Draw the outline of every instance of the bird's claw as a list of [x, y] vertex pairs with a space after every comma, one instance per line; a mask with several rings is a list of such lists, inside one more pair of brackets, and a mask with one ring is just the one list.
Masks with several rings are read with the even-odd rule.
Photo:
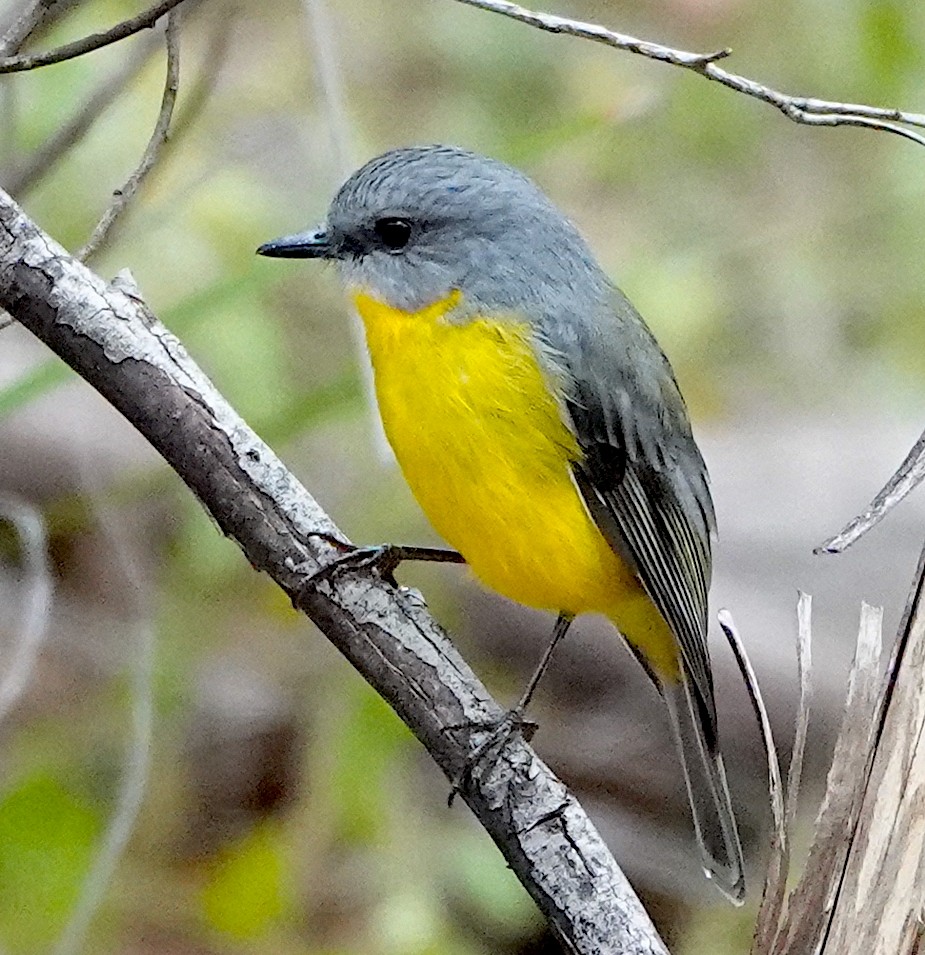
[[482, 723], [468, 724], [469, 729], [476, 728], [483, 729], [489, 733], [468, 756], [461, 772], [452, 785], [448, 798], [448, 806], [452, 806], [456, 796], [470, 792], [474, 782], [476, 770], [481, 766], [488, 768], [494, 765], [506, 745], [515, 735], [519, 735], [525, 742], [530, 743], [538, 728], [538, 723], [525, 717], [524, 709], [519, 706], [508, 711], [498, 720]]

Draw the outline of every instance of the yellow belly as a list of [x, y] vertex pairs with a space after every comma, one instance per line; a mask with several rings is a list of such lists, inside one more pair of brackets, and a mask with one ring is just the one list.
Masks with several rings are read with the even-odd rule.
[[465, 557], [473, 572], [489, 587], [522, 604], [558, 612], [600, 612], [610, 617], [627, 639], [639, 647], [659, 672], [675, 673], [677, 656], [673, 637], [631, 571], [607, 543], [588, 514], [571, 477], [570, 464], [579, 453], [575, 438], [565, 425], [550, 382], [539, 367], [525, 325], [481, 319], [454, 324], [444, 317], [458, 303], [457, 293], [414, 314], [402, 313], [358, 292], [353, 298], [365, 325], [381, 415], [386, 433], [413, 494], [438, 533]]

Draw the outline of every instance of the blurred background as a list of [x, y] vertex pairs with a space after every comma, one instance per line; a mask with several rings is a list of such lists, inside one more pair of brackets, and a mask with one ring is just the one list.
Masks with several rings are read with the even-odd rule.
[[[865, 130], [797, 127], [769, 107], [669, 67], [567, 37], [557, 37], [445, 0], [269, 0], [259, 4], [207, 0], [184, 4], [180, 93], [173, 134], [161, 162], [91, 267], [108, 279], [128, 267], [149, 304], [354, 541], [432, 542], [434, 538], [380, 444], [350, 317], [330, 268], [255, 258], [256, 245], [317, 221], [345, 173], [384, 148], [416, 142], [454, 142], [516, 164], [534, 178], [586, 233], [604, 265], [648, 320], [675, 367], [711, 471], [720, 526], [712, 606], [732, 609], [766, 692], [782, 759], [788, 754], [796, 699], [795, 608], [798, 587], [815, 597], [815, 701], [801, 829], [804, 847], [819, 798], [863, 600], [885, 606], [885, 639], [892, 640], [922, 541], [923, 501], [915, 496], [844, 557], [813, 558], [812, 548], [865, 506], [912, 446], [925, 418], [924, 150], [898, 138]], [[306, 620], [223, 539], [186, 488], [120, 417], [19, 326], [0, 331], [0, 505], [31, 505], [47, 522], [47, 552], [5, 529], [0, 537], [0, 677], [12, 671], [46, 556], [54, 596], [35, 667], [14, 704], [0, 693], [0, 951], [12, 953], [323, 953], [327, 955], [525, 955], [557, 951], [532, 903], [462, 804], [446, 809], [448, 785], [410, 734]], [[722, 740], [751, 870], [750, 905], [732, 911], [702, 878], [665, 715], [646, 680], [606, 624], [587, 618], [569, 636], [535, 702], [536, 749], [579, 794], [677, 954], [746, 952], [768, 849], [765, 768], [746, 696], [726, 645], [714, 643]], [[790, 93], [924, 110], [925, 6], [890, 0], [807, 0], [799, 5], [730, 0], [576, 0], [547, 9], [690, 50], [734, 49], [725, 67]], [[0, 181], [61, 244], [76, 250], [141, 156], [158, 111], [165, 69], [160, 28], [74, 61], [0, 79]], [[419, 589], [500, 701], [515, 701], [553, 622], [483, 591], [460, 567], [404, 567], [400, 578]], [[45, 49], [109, 26], [142, 8], [120, 0], [75, 2], [26, 48]], [[48, 166], [36, 163], [43, 146], [83, 111], [94, 120], [77, 144]], [[1, 0], [0, 28], [14, 20], [20, 4]]]

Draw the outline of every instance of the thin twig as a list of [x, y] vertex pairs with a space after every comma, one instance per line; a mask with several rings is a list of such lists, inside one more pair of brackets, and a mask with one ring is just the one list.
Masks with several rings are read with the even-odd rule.
[[21, 196], [31, 188], [64, 156], [81, 141], [96, 121], [100, 119], [106, 108], [125, 92], [127, 86], [141, 70], [159, 45], [161, 39], [150, 35], [134, 52], [119, 71], [104, 80], [91, 94], [80, 109], [30, 156], [27, 162], [6, 176], [6, 187], [11, 194]]
[[819, 554], [827, 553], [834, 554], [841, 553], [868, 532], [925, 479], [925, 432], [923, 432], [900, 466], [874, 498], [864, 512], [854, 518], [837, 534], [814, 549], [814, 553]]
[[896, 109], [835, 102], [786, 94], [742, 76], [725, 71], [716, 63], [732, 54], [730, 49], [723, 49], [708, 53], [697, 53], [672, 48], [607, 29], [597, 24], [570, 19], [528, 9], [507, 0], [456, 0], [461, 3], [505, 16], [547, 32], [579, 37], [692, 71], [729, 88], [772, 105], [794, 122], [817, 126], [859, 126], [876, 129], [902, 136], [924, 146], [925, 135], [914, 132], [904, 126], [925, 128], [925, 114], [907, 112]]
[[788, 841], [788, 850], [784, 853], [775, 847], [756, 928], [752, 950], [753, 955], [767, 955], [774, 950], [779, 937], [784, 930], [786, 907], [786, 890], [790, 869], [789, 845], [794, 837], [799, 796], [810, 715], [812, 626], [812, 597], [800, 591], [797, 608], [798, 631], [797, 638], [797, 656], [800, 693], [791, 757], [787, 776], [784, 826]]
[[122, 40], [144, 29], [152, 27], [157, 21], [180, 4], [184, 0], [161, 0], [161, 2], [132, 18], [126, 20], [102, 33], [92, 34], [42, 54], [10, 56], [0, 59], [0, 74], [26, 71], [69, 60]]
[[789, 863], [789, 845], [785, 819], [784, 788], [771, 725], [756, 676], [732, 616], [728, 610], [722, 608], [718, 613], [718, 620], [732, 650], [746, 686], [751, 704], [758, 722], [767, 765], [770, 801], [774, 831], [772, 842], [770, 863], [755, 931], [753, 952], [765, 952], [764, 939], [773, 938], [781, 908]]
[[173, 11], [168, 15], [166, 32], [167, 62], [166, 79], [162, 101], [154, 131], [139, 163], [122, 188], [115, 193], [113, 201], [93, 231], [86, 244], [75, 254], [82, 262], [92, 256], [105, 240], [116, 221], [125, 210], [139, 187], [156, 163], [167, 137], [174, 108], [179, 82], [179, 11]]
[[0, 721], [7, 715], [19, 699], [27, 686], [48, 627], [53, 590], [53, 583], [47, 555], [47, 537], [43, 520], [34, 507], [23, 502], [5, 496], [0, 499], [0, 520], [11, 525], [15, 530], [19, 540], [25, 597], [18, 626], [18, 633], [9, 660], [4, 662], [3, 673], [0, 679]]

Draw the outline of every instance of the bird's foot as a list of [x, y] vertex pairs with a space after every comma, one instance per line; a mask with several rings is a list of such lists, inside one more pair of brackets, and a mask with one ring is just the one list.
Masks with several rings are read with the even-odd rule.
[[468, 756], [461, 772], [453, 783], [448, 799], [448, 805], [452, 806], [456, 796], [471, 791], [477, 771], [491, 768], [497, 761], [509, 741], [515, 736], [520, 736], [524, 741], [529, 743], [538, 728], [538, 724], [525, 716], [525, 707], [518, 705], [510, 710], [497, 720], [468, 724], [468, 728], [483, 730], [488, 734]]
[[[297, 606], [302, 595], [324, 581], [329, 581], [338, 574], [347, 571], [369, 571], [388, 583], [398, 586], [393, 573], [401, 563], [408, 560], [451, 563], [465, 563], [464, 559], [458, 552], [443, 548], [385, 544], [362, 546], [357, 547], [329, 534], [316, 532], [308, 536], [320, 538], [341, 553], [324, 566], [307, 574], [298, 588], [293, 601]], [[304, 565], [296, 565], [294, 569], [299, 570]]]

